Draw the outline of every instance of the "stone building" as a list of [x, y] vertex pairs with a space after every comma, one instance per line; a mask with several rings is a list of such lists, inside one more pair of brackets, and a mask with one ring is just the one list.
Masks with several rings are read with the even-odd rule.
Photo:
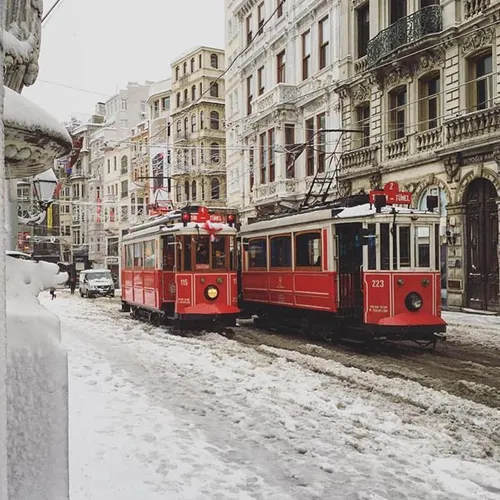
[[[226, 53], [228, 60], [228, 72], [226, 76], [226, 101], [228, 164], [228, 201], [231, 206], [239, 207], [242, 219], [268, 212], [296, 206], [303, 200], [316, 174], [326, 179], [334, 175], [337, 158], [335, 144], [339, 137], [339, 133], [318, 133], [320, 129], [339, 129], [340, 119], [337, 95], [334, 91], [334, 84], [338, 78], [339, 3], [324, 0], [286, 1], [226, 0]], [[293, 162], [292, 145], [309, 141], [309, 147]]]
[[200, 47], [172, 62], [172, 91], [170, 117], [173, 139], [172, 158], [173, 164], [172, 173], [174, 196], [174, 204], [183, 205], [187, 202], [200, 202], [208, 206], [216, 206], [225, 205], [226, 195], [226, 166], [224, 121], [225, 117], [225, 83], [221, 76], [225, 67], [224, 50], [208, 47]]
[[341, 7], [346, 36], [341, 38], [340, 66], [341, 80], [336, 89], [341, 100], [343, 126], [364, 129], [362, 136], [345, 136], [340, 179], [346, 190], [353, 193], [383, 185], [389, 181], [397, 181], [401, 188], [413, 192], [413, 206], [424, 207], [426, 194], [439, 195], [442, 218], [443, 267], [442, 295], [450, 306], [499, 311], [498, 216], [497, 200], [500, 187], [500, 111], [498, 71], [500, 62], [499, 27], [500, 4], [498, 0], [466, 0], [459, 2], [448, 0], [393, 0], [389, 1], [361, 0], [342, 0]]

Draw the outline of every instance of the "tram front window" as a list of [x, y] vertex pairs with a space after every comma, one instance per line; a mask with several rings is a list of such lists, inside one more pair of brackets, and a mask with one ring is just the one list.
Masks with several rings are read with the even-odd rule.
[[415, 229], [415, 245], [416, 267], [422, 267], [426, 268], [430, 267], [430, 226], [417, 226]]
[[210, 246], [210, 240], [208, 236], [201, 236], [196, 238], [195, 259], [196, 265], [196, 269], [209, 269], [210, 265], [210, 256], [209, 252]]
[[212, 243], [212, 269], [226, 269], [226, 240], [225, 236], [217, 239]]

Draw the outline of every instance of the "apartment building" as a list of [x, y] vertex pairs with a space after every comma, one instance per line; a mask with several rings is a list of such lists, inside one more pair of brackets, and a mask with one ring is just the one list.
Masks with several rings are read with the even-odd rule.
[[340, 39], [340, 82], [336, 89], [341, 101], [342, 126], [363, 129], [363, 135], [344, 137], [340, 181], [347, 193], [381, 186], [390, 181], [397, 181], [402, 189], [412, 192], [414, 206], [424, 208], [427, 194], [439, 196], [442, 219], [442, 294], [450, 308], [466, 308], [499, 311], [498, 196], [500, 189], [500, 108], [498, 75], [500, 66], [499, 22], [500, 4], [498, 0], [466, 0], [459, 2], [447, 0], [341, 0], [342, 21], [345, 36]]
[[170, 178], [172, 173], [172, 133], [170, 121], [172, 84], [171, 78], [152, 84], [147, 102], [149, 126], [149, 135], [148, 146], [144, 150], [144, 154], [148, 154], [149, 164], [148, 173], [144, 173], [140, 184], [143, 185], [149, 201], [148, 213], [153, 216], [171, 205], [172, 196], [171, 189], [172, 183]]
[[130, 170], [128, 190], [130, 199], [130, 207], [129, 220], [132, 225], [142, 222], [147, 219], [148, 215], [149, 193], [149, 185], [150, 181], [149, 176], [150, 159], [149, 128], [149, 120], [145, 120], [132, 129], [130, 140]]
[[[228, 72], [225, 77], [226, 89], [228, 205], [239, 208], [242, 219], [297, 206], [304, 198], [315, 176], [325, 177], [333, 175], [336, 167], [339, 150], [335, 148], [339, 132], [319, 133], [320, 130], [340, 128], [339, 99], [333, 88], [339, 77], [338, 63], [339, 27], [339, 3], [325, 0], [263, 0], [226, 0], [226, 53], [228, 60]], [[293, 145], [307, 142], [310, 146], [296, 159]]]
[[209, 47], [200, 47], [174, 61], [171, 66], [173, 75], [172, 82], [170, 118], [172, 139], [172, 167], [171, 174], [173, 182], [174, 202], [178, 207], [190, 202], [198, 202], [208, 206], [225, 206], [226, 198], [226, 163], [225, 120], [225, 84], [222, 74], [225, 67], [225, 56], [223, 50]]

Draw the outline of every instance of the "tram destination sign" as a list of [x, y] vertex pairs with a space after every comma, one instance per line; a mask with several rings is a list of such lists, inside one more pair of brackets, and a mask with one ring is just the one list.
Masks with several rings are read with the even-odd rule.
[[383, 190], [376, 190], [370, 191], [369, 196], [369, 202], [374, 205], [375, 201], [375, 196], [380, 195], [385, 196], [387, 205], [410, 205], [412, 201], [412, 193], [407, 191], [400, 191], [399, 186], [397, 182], [389, 182], [384, 186]]

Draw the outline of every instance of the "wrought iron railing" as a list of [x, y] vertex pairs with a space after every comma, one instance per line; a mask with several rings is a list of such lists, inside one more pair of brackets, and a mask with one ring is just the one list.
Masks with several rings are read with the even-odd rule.
[[442, 31], [442, 9], [440, 5], [432, 5], [423, 8], [412, 14], [400, 19], [387, 28], [380, 32], [372, 39], [368, 42], [367, 51], [367, 58], [368, 66], [372, 66], [389, 54], [406, 44], [416, 42], [426, 36], [432, 34], [438, 33]]

